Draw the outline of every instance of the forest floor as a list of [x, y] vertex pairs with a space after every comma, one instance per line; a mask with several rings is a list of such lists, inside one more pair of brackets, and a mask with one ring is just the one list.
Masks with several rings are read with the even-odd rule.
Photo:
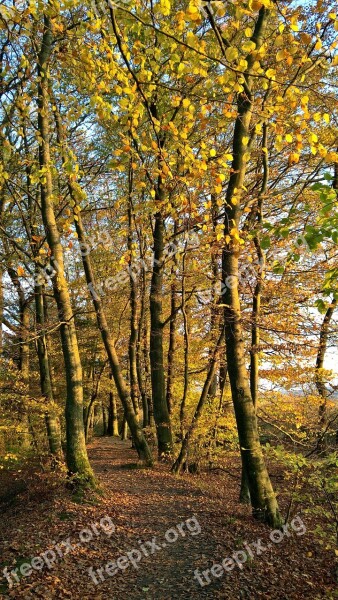
[[[108, 599], [157, 600], [210, 598], [236, 600], [291, 600], [336, 598], [334, 553], [320, 544], [313, 532], [316, 524], [300, 511], [292, 511], [293, 525], [283, 534], [272, 534], [268, 528], [252, 519], [249, 508], [238, 504], [238, 480], [226, 473], [214, 472], [176, 478], [169, 472], [168, 465], [157, 465], [153, 470], [138, 468], [136, 454], [129, 443], [110, 438], [101, 438], [93, 441], [89, 448], [90, 459], [104, 492], [99, 499], [79, 502], [61, 485], [56, 476], [41, 472], [28, 482], [28, 489], [22, 492], [13, 503], [2, 511], [0, 530], [0, 598], [104, 600]], [[2, 576], [5, 566], [9, 571], [21, 568], [25, 575], [10, 588]], [[198, 568], [203, 586], [194, 573]], [[226, 570], [220, 566], [223, 560]]]

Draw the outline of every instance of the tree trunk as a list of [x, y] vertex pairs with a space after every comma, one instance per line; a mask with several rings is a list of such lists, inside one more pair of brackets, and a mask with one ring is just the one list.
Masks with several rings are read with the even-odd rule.
[[[233, 158], [230, 176], [226, 193], [224, 231], [226, 242], [222, 255], [222, 274], [227, 364], [237, 425], [243, 467], [247, 478], [253, 512], [255, 517], [264, 521], [275, 527], [281, 523], [276, 498], [266, 466], [260, 442], [257, 421], [245, 364], [245, 354], [239, 291], [239, 260], [240, 244], [234, 236], [233, 229], [238, 229], [241, 215], [240, 198], [243, 189], [248, 151], [247, 140], [250, 136], [250, 125], [252, 116], [253, 100], [251, 70], [254, 59], [252, 52], [246, 57], [247, 67], [243, 74], [245, 87], [238, 95], [238, 114], [235, 124], [233, 140]], [[263, 6], [259, 11], [252, 38], [257, 51], [263, 42], [263, 36], [269, 11]]]
[[35, 284], [35, 291], [36, 328], [38, 336], [37, 341], [37, 351], [39, 364], [41, 393], [45, 399], [48, 406], [45, 416], [46, 427], [50, 453], [58, 460], [62, 460], [63, 458], [61, 439], [61, 430], [59, 418], [53, 411], [53, 406], [54, 402], [52, 385], [49, 361], [47, 342], [45, 331], [45, 321], [43, 293], [42, 285]]
[[[7, 272], [18, 295], [19, 315], [19, 326], [18, 330], [19, 338], [19, 356], [18, 367], [25, 389], [25, 393], [28, 393], [29, 387], [29, 327], [30, 323], [29, 312], [29, 302], [26, 297], [16, 271], [11, 265], [7, 265]], [[23, 400], [20, 409], [21, 430], [20, 442], [23, 449], [28, 450], [31, 444], [29, 420], [28, 417], [28, 410]], [[5, 249], [8, 250], [6, 241], [4, 240]]]
[[187, 459], [189, 450], [189, 443], [198, 425], [204, 406], [209, 394], [210, 388], [215, 372], [217, 363], [217, 359], [224, 334], [224, 331], [222, 331], [217, 342], [210, 361], [209, 364], [207, 375], [199, 401], [194, 414], [191, 424], [186, 433], [182, 441], [181, 449], [178, 457], [172, 467], [172, 471], [176, 474], [180, 473]]
[[[29, 327], [30, 323], [29, 306], [28, 301], [20, 302], [20, 349], [19, 368], [23, 382], [26, 387], [28, 394], [29, 386]], [[22, 418], [23, 429], [21, 441], [23, 449], [29, 449], [31, 445], [30, 427], [29, 418], [29, 409], [23, 405]]]
[[136, 275], [133, 271], [132, 267], [133, 263], [133, 251], [132, 220], [132, 202], [133, 174], [132, 167], [130, 164], [129, 175], [128, 210], [128, 232], [129, 272], [130, 294], [130, 330], [128, 350], [130, 377], [130, 393], [136, 417], [138, 417], [139, 412], [138, 389], [137, 364], [137, 336], [138, 332], [137, 325], [137, 298]]
[[[136, 449], [141, 460], [148, 464], [152, 464], [152, 459], [151, 452], [136, 416], [131, 398], [122, 374], [120, 365], [114, 343], [110, 333], [101, 300], [96, 292], [94, 275], [89, 255], [86, 256], [82, 255], [87, 284], [91, 291], [92, 297], [97, 319], [98, 325], [106, 351], [111, 371], [113, 375], [116, 387], [124, 409], [125, 417], [129, 426]], [[79, 241], [84, 244], [85, 240], [84, 230], [80, 214], [77, 214], [76, 229]]]
[[155, 224], [153, 236], [153, 269], [151, 282], [150, 299], [151, 330], [150, 339], [150, 355], [153, 408], [157, 434], [158, 446], [158, 453], [160, 457], [170, 454], [173, 448], [170, 419], [166, 398], [165, 389], [163, 343], [162, 304], [163, 270], [164, 230], [164, 223], [162, 215], [159, 211], [155, 216]]
[[[98, 325], [106, 352], [110, 367], [120, 399], [124, 409], [124, 414], [129, 426], [135, 447], [141, 460], [150, 466], [153, 462], [151, 452], [141, 428], [138, 422], [127, 386], [122, 374], [118, 357], [112, 337], [109, 329], [101, 299], [96, 290], [95, 279], [90, 257], [87, 252], [82, 252], [82, 260], [87, 284], [91, 294]], [[76, 230], [79, 242], [84, 248], [86, 243], [86, 238], [82, 221], [77, 191], [74, 187], [71, 180], [69, 178], [68, 183], [70, 195], [74, 203], [74, 218]], [[56, 111], [56, 116], [59, 142], [62, 148], [63, 139], [61, 125]]]
[[337, 300], [333, 298], [325, 314], [320, 330], [320, 337], [316, 360], [316, 368], [315, 381], [318, 393], [322, 400], [319, 410], [319, 418], [321, 426], [325, 425], [326, 417], [326, 412], [327, 392], [324, 380], [323, 379], [322, 370], [324, 367], [324, 363], [330, 324], [333, 314], [337, 304]]
[[103, 402], [101, 403], [102, 413], [102, 418], [103, 432], [103, 436], [106, 436], [108, 433], [108, 428], [107, 417], [106, 408]]
[[[107, 435], [112, 436], [119, 436], [118, 423], [118, 415], [117, 410], [116, 399], [114, 394], [112, 390], [110, 390], [109, 395], [109, 403], [108, 418]], [[110, 377], [111, 381], [113, 379], [111, 373]]]
[[141, 263], [140, 290], [140, 307], [137, 336], [136, 355], [137, 375], [138, 385], [142, 401], [143, 421], [143, 428], [147, 427], [150, 423], [149, 418], [149, 381], [150, 377], [148, 349], [148, 323], [146, 311], [146, 272], [144, 264], [144, 256], [142, 236], [139, 233], [140, 259]]
[[[260, 232], [258, 231], [253, 240], [255, 245], [258, 262], [258, 270], [256, 283], [253, 296], [251, 335], [250, 366], [250, 388], [255, 410], [257, 410], [259, 371], [259, 350], [260, 338], [259, 321], [261, 306], [261, 299], [263, 284], [265, 276], [265, 255], [261, 247], [260, 240]], [[268, 142], [267, 135], [268, 131], [266, 122], [263, 125], [262, 148], [262, 157], [263, 169], [262, 182], [258, 198], [257, 209], [254, 216], [257, 216], [257, 227], [260, 228], [262, 223], [262, 205], [263, 197], [266, 192], [269, 174], [268, 154], [267, 150]]]
[[[210, 358], [212, 357], [213, 351], [213, 347], [217, 340], [220, 318], [218, 286], [220, 274], [219, 275], [218, 252], [212, 249], [211, 252], [211, 261], [212, 283], [211, 289], [212, 293], [210, 315], [210, 333], [211, 345], [209, 351]], [[216, 194], [211, 194], [211, 217], [213, 233], [216, 239], [218, 220], [218, 207]], [[216, 368], [209, 390], [209, 397], [211, 400], [216, 397], [217, 389], [217, 370]]]
[[68, 286], [64, 273], [64, 266], [63, 251], [56, 222], [53, 203], [53, 190], [49, 141], [49, 63], [52, 47], [51, 19], [45, 15], [44, 20], [44, 29], [41, 48], [38, 58], [38, 73], [39, 77], [38, 92], [38, 126], [40, 138], [39, 143], [39, 165], [43, 175], [41, 179], [41, 211], [48, 243], [52, 253], [53, 266], [56, 271], [53, 276], [53, 286], [60, 322], [60, 333], [65, 366], [67, 385], [66, 416], [67, 456], [67, 464], [70, 473], [82, 480], [94, 485], [94, 476], [87, 455], [83, 422], [83, 392], [82, 369], [74, 320]]
[[[181, 289], [182, 299], [182, 304], [181, 308], [183, 317], [183, 328], [184, 350], [184, 372], [183, 393], [180, 408], [180, 423], [181, 439], [184, 440], [185, 431], [186, 405], [189, 382], [189, 353], [190, 347], [189, 326], [186, 301], [185, 275], [187, 255], [187, 243], [186, 241], [183, 254], [182, 263], [182, 285]], [[210, 385], [209, 390], [210, 392]]]
[[[177, 308], [177, 286], [176, 281], [177, 257], [175, 253], [174, 260], [171, 270], [171, 278], [170, 303], [171, 313], [169, 335], [169, 342], [167, 362], [168, 363], [167, 370], [167, 381], [166, 398], [169, 415], [172, 413], [173, 407], [173, 397], [174, 369], [174, 361], [176, 346], [176, 330], [178, 313]], [[174, 236], [176, 236], [178, 227], [177, 226], [177, 221], [175, 221], [174, 230]]]
[[121, 428], [121, 438], [124, 442], [125, 441], [128, 439], [128, 423], [125, 414], [123, 416]]

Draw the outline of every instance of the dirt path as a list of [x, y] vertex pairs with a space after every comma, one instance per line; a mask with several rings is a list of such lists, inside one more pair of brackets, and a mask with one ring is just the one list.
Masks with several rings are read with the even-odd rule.
[[[53, 560], [53, 554], [63, 554], [54, 561], [51, 569], [36, 570], [21, 579], [20, 583], [3, 594], [0, 598], [71, 598], [85, 600], [121, 599], [142, 600], [166, 600], [200, 598], [289, 600], [335, 598], [323, 591], [323, 586], [332, 586], [332, 568], [326, 557], [300, 525], [279, 543], [271, 543], [268, 528], [252, 520], [249, 509], [237, 504], [238, 482], [227, 475], [222, 477], [214, 474], [174, 478], [163, 465], [152, 470], [136, 468], [136, 455], [129, 443], [102, 437], [89, 447], [90, 460], [106, 493], [99, 504], [76, 504], [68, 495], [55, 493], [53, 497], [31, 497], [25, 509], [17, 508], [7, 513], [0, 545], [2, 552], [1, 565], [17, 566], [43, 554]], [[231, 572], [214, 568], [214, 575], [208, 573], [211, 582], [202, 586], [194, 575], [197, 568], [202, 571], [232, 555], [239, 551]], [[245, 564], [240, 567], [246, 542], [250, 544], [252, 557], [247, 550]]]

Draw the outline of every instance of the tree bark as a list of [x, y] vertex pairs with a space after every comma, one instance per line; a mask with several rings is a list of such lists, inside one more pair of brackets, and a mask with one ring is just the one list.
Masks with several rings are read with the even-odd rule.
[[[244, 73], [244, 90], [238, 94], [238, 115], [236, 119], [233, 140], [233, 160], [226, 194], [224, 232], [227, 241], [222, 254], [222, 274], [227, 364], [237, 425], [243, 469], [247, 478], [251, 501], [253, 515], [275, 527], [281, 524], [276, 497], [267, 470], [260, 442], [254, 405], [252, 399], [245, 363], [245, 354], [239, 290], [239, 263], [240, 243], [234, 238], [233, 229], [238, 229], [241, 215], [239, 196], [242, 192], [246, 172], [247, 152], [247, 139], [249, 139], [253, 105], [253, 99], [251, 69], [254, 60], [252, 52], [246, 57], [247, 67]], [[259, 11], [252, 38], [257, 51], [263, 42], [263, 37], [269, 11], [263, 6]]]
[[75, 326], [68, 286], [64, 273], [64, 264], [63, 251], [56, 222], [53, 203], [53, 185], [52, 181], [49, 139], [49, 61], [52, 49], [51, 19], [45, 15], [42, 42], [38, 57], [38, 128], [40, 137], [39, 144], [39, 163], [41, 174], [41, 212], [48, 243], [52, 253], [53, 264], [55, 271], [53, 278], [54, 295], [57, 305], [60, 323], [60, 333], [65, 366], [67, 385], [66, 415], [67, 463], [70, 474], [74, 475], [81, 480], [93, 485], [95, 480], [88, 458], [85, 440], [83, 420], [83, 392], [82, 369]]
[[[260, 233], [258, 230], [253, 239], [256, 251], [258, 262], [258, 270], [256, 283], [253, 296], [251, 335], [250, 366], [250, 388], [255, 410], [257, 410], [259, 371], [259, 350], [260, 338], [259, 321], [261, 306], [261, 298], [265, 273], [265, 255], [261, 247], [260, 240]], [[262, 206], [263, 196], [266, 192], [269, 174], [267, 146], [268, 142], [267, 137], [267, 124], [263, 123], [262, 150], [263, 171], [261, 188], [259, 194], [255, 215], [257, 219], [257, 227], [260, 228], [262, 221]]]
[[[112, 389], [109, 392], [109, 402], [108, 419], [107, 434], [110, 436], [119, 436], [118, 423], [118, 417], [116, 399]], [[111, 386], [112, 384], [113, 376], [110, 374]]]
[[[187, 252], [187, 243], [186, 241], [183, 254], [182, 263], [182, 285], [181, 289], [182, 299], [182, 303], [181, 307], [183, 318], [183, 328], [184, 350], [184, 372], [183, 393], [180, 406], [180, 421], [181, 439], [184, 440], [185, 431], [186, 405], [189, 382], [189, 353], [190, 349], [189, 326], [186, 302], [185, 272], [186, 268]], [[209, 390], [210, 392], [210, 385]]]
[[166, 398], [165, 389], [163, 343], [162, 304], [163, 268], [164, 230], [164, 222], [161, 212], [155, 213], [155, 225], [153, 235], [153, 268], [150, 293], [150, 311], [151, 321], [150, 344], [150, 356], [153, 408], [157, 434], [158, 446], [158, 453], [160, 457], [170, 454], [173, 448], [170, 419]]
[[146, 273], [144, 261], [144, 246], [142, 236], [139, 231], [138, 233], [141, 267], [141, 271], [139, 283], [140, 287], [140, 307], [138, 325], [136, 351], [137, 379], [142, 402], [143, 420], [143, 428], [150, 426], [150, 413], [149, 409], [151, 402], [149, 386], [150, 382], [149, 356], [148, 353], [148, 323], [146, 307]]
[[50, 368], [47, 341], [45, 330], [45, 319], [43, 293], [43, 289], [42, 285], [35, 284], [35, 299], [36, 327], [38, 336], [37, 341], [37, 350], [39, 365], [41, 393], [45, 399], [48, 406], [45, 414], [45, 418], [50, 454], [60, 461], [63, 461], [63, 456], [61, 440], [61, 430], [59, 417], [53, 410], [54, 401]]
[[328, 339], [330, 322], [337, 304], [337, 300], [333, 298], [326, 312], [320, 328], [320, 337], [316, 360], [316, 368], [315, 381], [318, 393], [322, 400], [319, 410], [319, 418], [321, 426], [325, 424], [326, 416], [327, 391], [322, 374], [322, 370], [324, 367], [324, 363]]
[[137, 298], [136, 275], [133, 271], [132, 267], [133, 263], [133, 251], [132, 220], [132, 203], [133, 175], [132, 165], [130, 163], [129, 174], [128, 207], [128, 247], [129, 257], [128, 261], [129, 267], [130, 299], [130, 331], [128, 349], [129, 362], [130, 380], [130, 393], [136, 417], [138, 418], [139, 412], [138, 389], [137, 358], [137, 336], [138, 332], [137, 325]]
[[[178, 312], [177, 309], [177, 285], [176, 281], [177, 257], [175, 253], [173, 264], [171, 270], [170, 306], [171, 310], [171, 315], [169, 329], [169, 343], [167, 361], [167, 379], [166, 398], [169, 415], [171, 415], [173, 408], [173, 394], [174, 372], [174, 363], [176, 347], [176, 332]], [[174, 230], [174, 237], [177, 233], [177, 221], [175, 221]]]

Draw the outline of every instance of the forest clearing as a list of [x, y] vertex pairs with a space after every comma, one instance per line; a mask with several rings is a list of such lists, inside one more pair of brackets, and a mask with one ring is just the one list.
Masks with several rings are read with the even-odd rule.
[[338, 598], [338, 362], [337, 358], [338, 238], [338, 14], [336, 2], [275, 0], [4, 0], [0, 7], [0, 598], [150, 599], [211, 598], [282, 600]]

